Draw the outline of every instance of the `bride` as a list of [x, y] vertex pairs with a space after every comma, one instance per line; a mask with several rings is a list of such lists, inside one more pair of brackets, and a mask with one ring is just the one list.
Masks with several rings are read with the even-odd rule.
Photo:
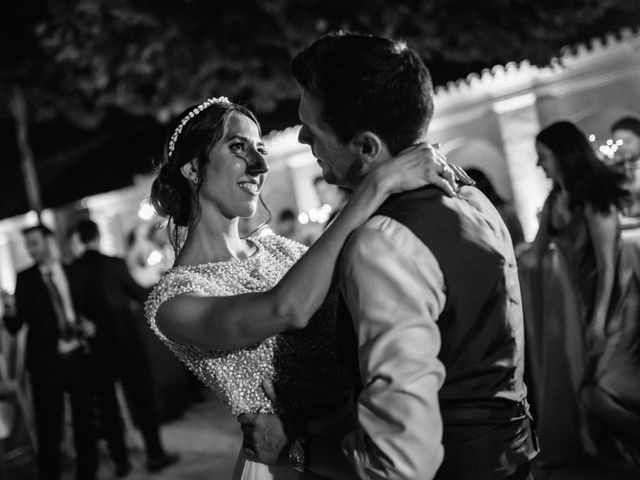
[[[451, 171], [447, 181], [436, 172], [449, 170], [428, 145], [415, 146], [369, 173], [337, 217], [310, 248], [276, 235], [242, 238], [238, 231], [239, 218], [252, 216], [256, 212], [261, 190], [269, 169], [258, 121], [249, 110], [222, 97], [210, 99], [185, 111], [176, 121], [172, 136], [167, 141], [162, 165], [152, 187], [151, 200], [158, 213], [169, 218], [173, 225], [173, 242], [178, 254], [174, 266], [167, 271], [155, 287], [146, 304], [146, 316], [154, 332], [191, 370], [221, 398], [233, 414], [250, 413], [273, 413], [275, 408], [260, 387], [263, 380], [276, 380], [285, 394], [284, 400], [313, 428], [329, 428], [319, 420], [349, 400], [350, 385], [339, 364], [334, 346], [335, 296], [330, 293], [335, 262], [344, 242], [351, 231], [369, 218], [390, 194], [433, 183], [453, 195]], [[246, 459], [241, 451], [234, 477], [240, 479], [261, 479], [314, 478], [284, 467], [263, 465]]]

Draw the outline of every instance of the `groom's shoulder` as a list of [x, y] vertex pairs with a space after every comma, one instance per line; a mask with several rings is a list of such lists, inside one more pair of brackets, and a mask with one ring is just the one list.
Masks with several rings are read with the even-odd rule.
[[374, 215], [380, 215], [388, 217], [406, 225], [428, 222], [429, 223], [436, 221], [440, 223], [448, 218], [452, 219], [457, 216], [456, 211], [456, 203], [461, 200], [456, 197], [450, 197], [437, 187], [431, 186], [427, 186], [418, 189], [390, 196], [380, 207]]
[[492, 204], [478, 189], [472, 186], [462, 186], [455, 196], [451, 197], [438, 187], [432, 186], [427, 186], [419, 189], [392, 195], [386, 200], [376, 212], [375, 215], [384, 215], [400, 219], [415, 216], [423, 219], [439, 213], [445, 216], [455, 216], [464, 212], [465, 208], [470, 206], [479, 211], [493, 210]]
[[416, 190], [392, 196], [378, 210], [375, 215], [389, 218], [405, 226], [410, 230], [427, 245], [451, 245], [459, 243], [463, 238], [473, 238], [479, 235], [490, 225], [500, 223], [495, 220], [499, 215], [491, 203], [477, 188], [469, 186], [461, 187], [456, 195], [451, 197], [438, 188], [429, 186]]

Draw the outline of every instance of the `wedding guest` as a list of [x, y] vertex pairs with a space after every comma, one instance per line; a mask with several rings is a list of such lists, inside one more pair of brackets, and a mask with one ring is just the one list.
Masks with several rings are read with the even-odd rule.
[[[564, 314], [560, 328], [543, 330], [554, 337], [543, 337], [538, 343], [554, 342], [558, 336], [564, 341], [563, 352], [569, 352], [567, 369], [547, 369], [550, 376], [568, 374], [558, 381], [572, 383], [577, 404], [563, 407], [562, 419], [554, 416], [555, 400], [545, 417], [541, 412], [541, 428], [549, 423], [548, 438], [541, 432], [541, 443], [552, 441], [556, 431], [579, 430], [582, 449], [593, 455], [618, 455], [640, 469], [640, 389], [636, 388], [640, 372], [640, 276], [634, 268], [631, 253], [620, 240], [619, 214], [628, 193], [622, 186], [625, 177], [606, 166], [596, 155], [584, 134], [572, 123], [563, 120], [546, 127], [536, 137], [538, 164], [554, 184], [542, 210], [539, 229], [531, 248], [518, 259], [523, 269], [538, 267], [553, 241], [560, 260], [552, 273], [562, 279], [559, 300]], [[582, 412], [586, 415], [586, 425], [579, 424]], [[550, 395], [557, 397], [557, 391], [551, 391]]]
[[632, 117], [626, 117], [618, 120], [611, 127], [611, 132], [614, 140], [620, 143], [614, 155], [615, 167], [624, 173], [627, 179], [626, 184], [631, 193], [631, 203], [624, 211], [630, 216], [636, 216], [640, 214], [640, 119]]
[[23, 232], [26, 249], [36, 264], [17, 274], [15, 302], [7, 302], [4, 319], [7, 329], [15, 335], [22, 327], [28, 327], [26, 350], [26, 362], [32, 390], [38, 448], [38, 469], [41, 480], [59, 480], [61, 472], [61, 443], [63, 438], [64, 394], [69, 394], [72, 417], [73, 436], [76, 458], [76, 479], [81, 480], [95, 480], [97, 466], [96, 435], [93, 419], [94, 404], [91, 389], [87, 388], [93, 378], [92, 363], [87, 347], [87, 338], [95, 332], [91, 324], [80, 317], [76, 309], [79, 291], [78, 278], [65, 266], [60, 263], [59, 253], [52, 231], [43, 224], [27, 228]]
[[72, 264], [71, 268], [79, 282], [79, 311], [96, 322], [97, 329], [93, 344], [99, 374], [95, 380], [101, 422], [116, 469], [116, 476], [124, 476], [131, 471], [128, 450], [124, 440], [124, 426], [114, 386], [115, 380], [120, 380], [131, 404], [130, 410], [135, 413], [144, 442], [147, 460], [146, 464], [148, 472], [157, 472], [179, 461], [178, 455], [166, 453], [161, 441], [159, 418], [154, 397], [150, 362], [136, 326], [137, 320], [132, 303], [142, 304], [146, 299], [148, 290], [138, 285], [129, 273], [126, 263], [122, 258], [108, 256], [100, 252], [100, 233], [96, 223], [86, 218], [75, 225], [75, 232], [84, 250], [83, 255]]
[[138, 284], [145, 288], [150, 288], [155, 285], [165, 271], [171, 266], [173, 259], [173, 255], [170, 246], [156, 241], [154, 230], [155, 227], [146, 223], [141, 223], [129, 232], [126, 238], [126, 250], [124, 258], [131, 275]]

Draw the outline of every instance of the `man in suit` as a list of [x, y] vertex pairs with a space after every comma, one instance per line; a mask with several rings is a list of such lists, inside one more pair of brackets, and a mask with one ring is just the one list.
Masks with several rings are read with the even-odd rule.
[[640, 119], [633, 117], [625, 117], [616, 121], [611, 127], [612, 138], [618, 143], [618, 148], [614, 156], [612, 167], [613, 168], [625, 174], [627, 178], [627, 187], [630, 191], [632, 196], [632, 202], [627, 208], [626, 214], [630, 216], [640, 216]]
[[72, 234], [84, 247], [84, 253], [71, 265], [71, 269], [80, 281], [81, 287], [78, 310], [96, 323], [96, 335], [92, 342], [99, 374], [95, 385], [99, 409], [101, 413], [101, 424], [116, 466], [116, 473], [122, 477], [131, 470], [124, 438], [124, 429], [114, 387], [115, 380], [119, 378], [126, 392], [144, 440], [147, 457], [147, 471], [156, 472], [177, 462], [179, 456], [167, 454], [162, 445], [159, 433], [159, 420], [153, 392], [149, 362], [135, 324], [134, 303], [144, 303], [148, 292], [133, 280], [123, 259], [102, 254], [99, 250], [100, 239], [99, 230], [95, 222], [87, 219], [79, 221]]
[[64, 392], [68, 392], [72, 411], [73, 436], [76, 456], [76, 480], [94, 480], [97, 467], [96, 438], [93, 416], [93, 398], [88, 387], [92, 377], [90, 354], [86, 347], [86, 337], [91, 334], [92, 327], [77, 314], [75, 306], [77, 298], [77, 282], [68, 269], [61, 264], [52, 231], [43, 224], [23, 230], [26, 248], [36, 265], [18, 273], [14, 301], [7, 303], [4, 318], [7, 329], [15, 335], [24, 325], [28, 326], [26, 349], [26, 365], [29, 372], [33, 398], [38, 449], [38, 467], [41, 480], [59, 480], [61, 468], [60, 461], [60, 450], [64, 413]]
[[[338, 438], [318, 437], [287, 423], [287, 416], [241, 415], [249, 457], [271, 462], [287, 457], [293, 468], [333, 478], [470, 480], [523, 479], [529, 477], [530, 461], [537, 453], [529, 419], [523, 377], [524, 329], [515, 257], [509, 234], [497, 211], [477, 188], [464, 185], [453, 199], [432, 186], [391, 196], [365, 224], [354, 231], [346, 243], [337, 266], [342, 300], [337, 320], [345, 358], [353, 374], [356, 397], [354, 425]], [[433, 110], [433, 90], [429, 73], [418, 54], [401, 42], [374, 36], [332, 33], [317, 40], [295, 57], [291, 69], [301, 88], [299, 141], [310, 145], [327, 181], [353, 190], [369, 170], [411, 145], [425, 141]]]

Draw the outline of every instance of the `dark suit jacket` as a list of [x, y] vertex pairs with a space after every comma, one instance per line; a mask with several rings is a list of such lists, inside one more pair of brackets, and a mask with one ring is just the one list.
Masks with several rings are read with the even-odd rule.
[[[15, 317], [5, 316], [5, 323], [9, 332], [16, 334], [24, 324], [28, 326], [26, 350], [26, 365], [33, 375], [47, 375], [59, 357], [57, 346], [59, 332], [54, 309], [46, 286], [37, 265], [18, 273], [15, 294], [17, 313]], [[66, 265], [64, 269], [66, 274], [74, 304], [77, 297], [77, 283]]]
[[138, 285], [131, 276], [124, 260], [120, 258], [108, 256], [94, 250], [87, 250], [84, 255], [73, 263], [70, 268], [79, 285], [77, 310], [85, 317], [95, 322], [97, 328], [96, 347], [96, 353], [110, 355], [115, 349], [123, 349], [140, 348], [140, 343], [134, 326], [135, 318], [132, 308], [137, 301], [138, 306], [147, 298], [148, 290]]

